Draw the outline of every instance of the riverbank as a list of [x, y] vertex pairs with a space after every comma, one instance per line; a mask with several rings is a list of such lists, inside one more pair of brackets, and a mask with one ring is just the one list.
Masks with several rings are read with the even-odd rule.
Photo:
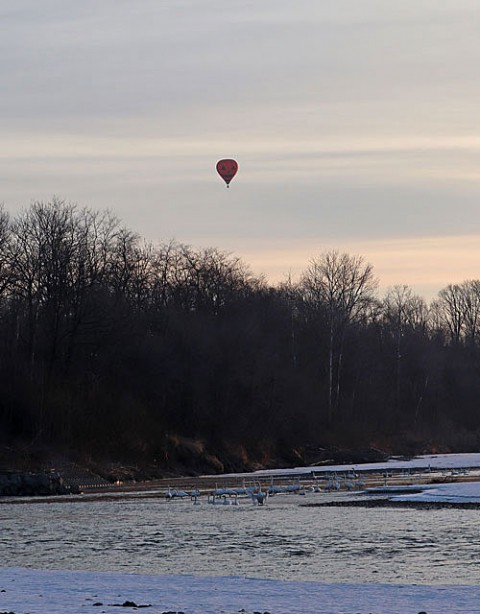
[[[431, 501], [436, 489], [441, 489], [443, 499], [453, 496], [455, 503], [465, 503], [473, 497], [472, 503], [480, 502], [480, 493], [476, 484], [480, 482], [480, 453], [466, 453], [462, 454], [425, 455], [410, 459], [392, 458], [381, 462], [361, 463], [353, 465], [323, 465], [261, 470], [241, 473], [194, 475], [173, 474], [167, 477], [155, 478], [150, 475], [139, 474], [135, 480], [129, 473], [121, 480], [107, 479], [89, 467], [61, 459], [49, 464], [41, 473], [26, 472], [0, 471], [0, 497], [51, 496], [64, 494], [85, 496], [102, 494], [126, 497], [156, 491], [197, 491], [204, 496], [219, 488], [236, 488], [247, 485], [261, 487], [264, 491], [274, 486], [286, 485], [316, 492], [338, 490], [358, 491], [376, 487], [389, 494], [384, 498], [390, 501], [399, 492], [403, 500], [416, 494]], [[469, 492], [455, 493], [455, 484], [474, 483]], [[358, 502], [347, 502], [343, 505], [363, 505]], [[363, 506], [380, 504], [364, 502]], [[418, 493], [411, 490], [414, 486]]]
[[[71, 492], [82, 492], [134, 487], [141, 488], [143, 484], [180, 484], [184, 487], [200, 487], [199, 484], [216, 481], [221, 482], [228, 480], [231, 475], [251, 476], [260, 471], [290, 471], [302, 465], [308, 474], [310, 467], [340, 463], [347, 467], [350, 463], [364, 463], [386, 460], [386, 452], [372, 448], [356, 450], [332, 449], [302, 450], [285, 450], [281, 457], [265, 454], [260, 458], [239, 457], [237, 451], [225, 449], [215, 454], [209, 453], [194, 441], [186, 438], [170, 437], [168, 449], [156, 459], [117, 459], [86, 456], [71, 451], [39, 446], [24, 445], [0, 446], [0, 477], [15, 474], [17, 482], [25, 475], [28, 482], [32, 476], [39, 476], [40, 481], [55, 475], [60, 478], [65, 488]], [[22, 494], [20, 488], [14, 493], [10, 487], [4, 492], [0, 479], [0, 494]]]

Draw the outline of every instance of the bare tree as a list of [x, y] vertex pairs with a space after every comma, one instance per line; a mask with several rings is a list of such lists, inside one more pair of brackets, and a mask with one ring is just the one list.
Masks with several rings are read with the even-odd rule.
[[12, 273], [9, 261], [9, 246], [11, 238], [10, 229], [10, 219], [8, 213], [4, 210], [3, 205], [0, 208], [0, 296], [4, 291], [11, 283], [11, 273]]
[[439, 291], [438, 297], [432, 304], [432, 311], [437, 329], [445, 333], [453, 344], [467, 343], [474, 346], [477, 342], [480, 330], [480, 280], [467, 280], [459, 284], [451, 284]]
[[175, 263], [176, 291], [176, 296], [183, 308], [189, 311], [206, 311], [216, 315], [233, 300], [237, 300], [241, 295], [262, 284], [262, 280], [254, 278], [247, 267], [241, 259], [230, 254], [214, 248], [209, 248], [202, 250], [195, 250], [186, 245], [179, 245], [181, 259]]
[[340, 402], [341, 376], [345, 335], [350, 325], [361, 319], [372, 302], [377, 284], [373, 274], [373, 267], [360, 256], [341, 253], [334, 250], [323, 254], [317, 259], [312, 260], [309, 267], [302, 276], [300, 284], [304, 294], [304, 299], [325, 315], [328, 333], [328, 419], [330, 424]]
[[[381, 304], [381, 314], [387, 330], [391, 333], [395, 351], [395, 405], [398, 412], [400, 408], [400, 397], [402, 376], [401, 372], [405, 351], [405, 337], [417, 331], [426, 332], [428, 325], [429, 312], [424, 299], [416, 294], [406, 285], [397, 285], [388, 290]], [[421, 384], [417, 386], [415, 405], [415, 422], [417, 422], [421, 406], [428, 383], [428, 375], [424, 374]]]
[[464, 323], [464, 329], [466, 342], [471, 345], [475, 345], [478, 343], [480, 331], [480, 280], [468, 280], [462, 283], [462, 287], [464, 295], [465, 308]]
[[446, 333], [452, 343], [459, 344], [462, 339], [465, 327], [467, 306], [466, 305], [464, 288], [459, 284], [451, 284], [438, 292], [438, 298], [432, 302], [432, 309], [436, 322], [437, 327]]

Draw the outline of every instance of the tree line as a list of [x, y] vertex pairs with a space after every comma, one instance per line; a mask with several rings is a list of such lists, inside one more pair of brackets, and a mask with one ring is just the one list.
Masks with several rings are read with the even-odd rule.
[[188, 440], [205, 454], [223, 460], [223, 467], [240, 468], [249, 462], [268, 463], [273, 459], [294, 460], [290, 454], [334, 446], [345, 447], [375, 446], [398, 452], [479, 450], [480, 438], [480, 279], [446, 286], [430, 304], [406, 286], [395, 286], [380, 297], [373, 267], [360, 256], [328, 251], [312, 259], [299, 279], [272, 286], [262, 277], [254, 276], [240, 258], [215, 248], [197, 249], [174, 241], [152, 246], [110, 214], [54, 200], [47, 203], [38, 202], [12, 219], [4, 209], [0, 210], [0, 443], [28, 442], [114, 458], [143, 458], [166, 464], [175, 442]]

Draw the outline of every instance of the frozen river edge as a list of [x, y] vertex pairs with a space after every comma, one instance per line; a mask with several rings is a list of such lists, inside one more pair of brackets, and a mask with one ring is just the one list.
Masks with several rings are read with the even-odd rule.
[[2, 568], [0, 572], [0, 611], [18, 614], [75, 614], [116, 612], [119, 605], [123, 612], [136, 611], [141, 607], [153, 614], [179, 612], [186, 614], [250, 614], [257, 612], [276, 614], [399, 614], [416, 614], [423, 612], [430, 614], [453, 613], [474, 614], [479, 612], [480, 588], [472, 586], [427, 586], [364, 584], [325, 584], [313, 582], [292, 582], [236, 577], [203, 577], [183, 575], [152, 575], [103, 572], [80, 572]]

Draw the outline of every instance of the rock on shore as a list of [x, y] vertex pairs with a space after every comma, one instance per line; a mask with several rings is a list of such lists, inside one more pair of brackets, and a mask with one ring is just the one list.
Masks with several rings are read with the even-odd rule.
[[66, 486], [61, 477], [55, 473], [41, 473], [19, 472], [10, 471], [0, 473], [0, 496], [42, 496], [67, 494], [73, 491]]

